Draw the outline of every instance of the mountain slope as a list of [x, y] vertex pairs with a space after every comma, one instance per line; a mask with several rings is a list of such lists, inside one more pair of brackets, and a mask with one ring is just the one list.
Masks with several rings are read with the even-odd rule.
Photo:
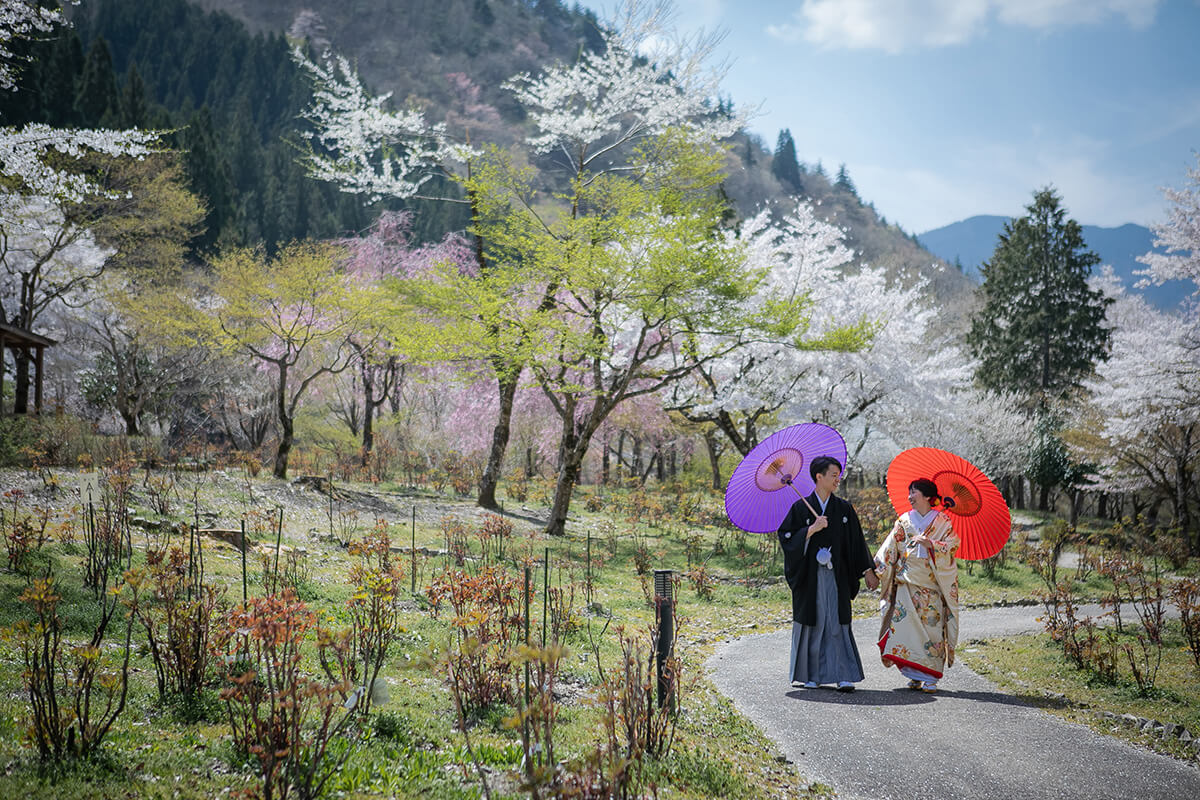
[[[995, 215], [979, 215], [920, 234], [917, 239], [929, 250], [950, 263], [960, 263], [965, 274], [978, 282], [980, 265], [990, 258], [998, 242], [998, 238], [1009, 218]], [[1146, 227], [1134, 224], [1127, 224], [1114, 228], [1082, 225], [1082, 234], [1087, 246], [1101, 257], [1101, 265], [1110, 265], [1127, 288], [1134, 287], [1140, 277], [1133, 273], [1146, 268], [1136, 259], [1153, 249], [1153, 233]], [[1162, 309], [1177, 308], [1190, 289], [1183, 282], [1173, 281], [1163, 285], [1137, 289], [1152, 303]]]

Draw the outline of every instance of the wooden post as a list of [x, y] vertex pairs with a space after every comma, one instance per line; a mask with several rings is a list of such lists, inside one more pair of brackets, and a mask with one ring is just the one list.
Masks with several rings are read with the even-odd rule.
[[247, 549], [246, 532], [246, 523], [244, 517], [241, 521], [241, 539], [240, 541], [241, 547], [242, 586], [243, 590], [243, 605], [245, 606], [248, 602], [247, 575], [247, 558], [246, 553]]
[[35, 394], [34, 407], [35, 415], [40, 415], [43, 402], [44, 353], [44, 346], [37, 346], [35, 360], [37, 375], [35, 383]]
[[5, 348], [5, 340], [3, 331], [0, 331], [0, 417], [4, 416], [4, 409], [3, 405], [5, 366], [4, 360]]
[[283, 508], [279, 507], [279, 513], [277, 529], [277, 539], [275, 551], [273, 570], [273, 580], [274, 588], [278, 591], [278, 564], [281, 546], [282, 527], [283, 519]]
[[544, 549], [544, 582], [543, 605], [542, 634], [541, 644], [544, 649], [546, 647], [547, 635], [548, 604], [550, 581], [550, 571], [549, 548], [547, 545]]

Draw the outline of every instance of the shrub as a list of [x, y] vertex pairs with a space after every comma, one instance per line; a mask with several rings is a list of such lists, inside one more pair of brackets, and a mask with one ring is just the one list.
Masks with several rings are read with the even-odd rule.
[[1200, 580], [1196, 579], [1179, 580], [1172, 588], [1170, 594], [1172, 602], [1180, 611], [1182, 628], [1187, 647], [1197, 668], [1200, 669]]
[[321, 681], [302, 672], [302, 648], [308, 635], [316, 629], [318, 616], [288, 590], [282, 594], [250, 599], [249, 605], [236, 607], [224, 618], [218, 639], [230, 664], [221, 698], [225, 704], [235, 746], [258, 761], [262, 793], [265, 800], [286, 799], [293, 787], [304, 800], [319, 796], [327, 782], [352, 751], [350, 747], [331, 747], [350, 719], [342, 700], [349, 688], [345, 683]]
[[440, 522], [446, 552], [458, 567], [464, 565], [469, 552], [466, 527], [462, 521], [450, 515], [444, 515]]
[[[57, 763], [67, 758], [90, 756], [97, 752], [107, 734], [126, 706], [133, 619], [129, 616], [125, 628], [122, 648], [116, 662], [105, 655], [104, 640], [109, 625], [118, 607], [118, 592], [109, 592], [102, 597], [100, 617], [88, 642], [72, 646], [62, 640], [63, 622], [57, 611], [61, 595], [56, 592], [53, 576], [33, 580], [19, 598], [33, 611], [34, 622], [22, 621], [3, 631], [4, 638], [15, 643], [23, 665], [23, 679], [30, 702], [31, 723], [27, 732], [43, 761]], [[136, 577], [131, 580], [133, 606], [137, 604]]]
[[3, 538], [7, 556], [8, 569], [14, 572], [24, 573], [30, 568], [30, 556], [41, 548], [50, 538], [51, 531], [50, 522], [52, 512], [49, 508], [34, 506], [29, 512], [22, 508], [22, 502], [26, 494], [17, 488], [4, 492], [5, 507], [0, 507], [0, 534]]
[[708, 571], [706, 562], [697, 565], [685, 573], [698, 598], [705, 601], [711, 601], [714, 593], [715, 581], [714, 576]]
[[172, 696], [179, 696], [190, 702], [200, 694], [209, 677], [210, 639], [212, 630], [226, 590], [204, 583], [202, 570], [193, 570], [189, 555], [178, 548], [171, 548], [169, 552], [151, 551], [147, 553], [147, 573], [144, 577], [150, 588], [152, 603], [142, 603], [130, 610], [146, 631], [149, 650], [154, 663], [159, 697], [164, 700]]
[[446, 570], [437, 577], [427, 592], [435, 618], [440, 615], [443, 602], [448, 603], [453, 614], [451, 621], [455, 634], [447, 655], [448, 678], [463, 684], [462, 699], [467, 714], [482, 711], [496, 702], [513, 703], [518, 699], [511, 656], [521, 642], [524, 625], [521, 603], [522, 590], [516, 578], [496, 566], [487, 566], [474, 576], [460, 570]]
[[349, 580], [354, 590], [346, 605], [351, 624], [350, 629], [339, 632], [323, 631], [318, 636], [327, 645], [320, 650], [322, 667], [329, 678], [342, 684], [355, 687], [352, 695], [343, 698], [348, 708], [356, 708], [364, 714], [369, 712], [374, 696], [373, 688], [394, 644], [405, 631], [400, 622], [399, 596], [403, 588], [403, 573], [399, 564], [392, 561], [390, 540], [386, 521], [378, 520], [374, 529], [364, 540], [351, 545], [350, 553], [359, 559], [350, 569]]
[[512, 538], [513, 528], [511, 521], [497, 514], [488, 513], [483, 515], [483, 522], [476, 534], [480, 544], [482, 559], [486, 561], [493, 557], [503, 560], [505, 543]]

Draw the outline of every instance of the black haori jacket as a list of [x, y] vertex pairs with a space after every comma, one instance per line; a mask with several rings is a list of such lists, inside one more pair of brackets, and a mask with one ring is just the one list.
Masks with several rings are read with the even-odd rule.
[[[805, 534], [815, 518], [801, 499], [793, 504], [778, 531], [779, 540], [784, 553], [785, 578], [792, 591], [793, 621], [805, 625], [816, 625], [817, 569], [826, 569], [816, 562], [817, 552], [824, 547], [831, 547], [833, 571], [838, 591], [838, 616], [840, 624], [849, 624], [851, 620], [851, 600], [858, 594], [862, 574], [873, 565], [873, 559], [866, 544], [856, 512], [850, 502], [831, 494], [826, 509], [828, 527], [812, 535], [805, 553]], [[815, 491], [807, 499], [814, 509], [821, 509]]]

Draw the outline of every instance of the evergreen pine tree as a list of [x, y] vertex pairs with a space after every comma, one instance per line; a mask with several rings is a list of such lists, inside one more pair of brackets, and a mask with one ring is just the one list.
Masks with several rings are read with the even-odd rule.
[[81, 123], [88, 127], [102, 126], [105, 122], [115, 123], [114, 115], [119, 113], [119, 98], [111, 55], [107, 43], [101, 36], [92, 42], [88, 50], [83, 69], [75, 94], [75, 106], [79, 114]]
[[844, 190], [857, 198], [857, 191], [855, 186], [850, 177], [845, 162], [840, 165], [835, 181], [835, 186]]
[[785, 188], [796, 194], [802, 194], [803, 188], [800, 167], [797, 159], [794, 141], [789, 129], [784, 128], [780, 131], [771, 165], [771, 172]]
[[145, 85], [135, 65], [131, 63], [120, 98], [120, 128], [146, 128], [149, 114], [145, 91]]
[[1030, 407], [1044, 407], [1078, 386], [1099, 361], [1107, 358], [1110, 330], [1104, 326], [1109, 299], [1087, 285], [1091, 270], [1101, 259], [1086, 247], [1078, 222], [1066, 218], [1059, 196], [1049, 187], [1036, 192], [1026, 215], [1006, 224], [991, 259], [982, 265], [982, 305], [972, 320], [967, 342], [980, 362], [975, 379], [987, 389], [1023, 394]]
[[477, 22], [486, 27], [492, 26], [495, 22], [495, 16], [486, 0], [475, 0], [474, 16]]
[[198, 238], [197, 245], [200, 249], [208, 249], [214, 246], [218, 240], [236, 240], [240, 237], [222, 234], [235, 223], [236, 202], [231, 171], [218, 146], [210, 111], [206, 106], [192, 116], [187, 126], [180, 134], [180, 146], [185, 152], [184, 162], [189, 179], [190, 189], [204, 200], [207, 211], [205, 219], [205, 233]]

